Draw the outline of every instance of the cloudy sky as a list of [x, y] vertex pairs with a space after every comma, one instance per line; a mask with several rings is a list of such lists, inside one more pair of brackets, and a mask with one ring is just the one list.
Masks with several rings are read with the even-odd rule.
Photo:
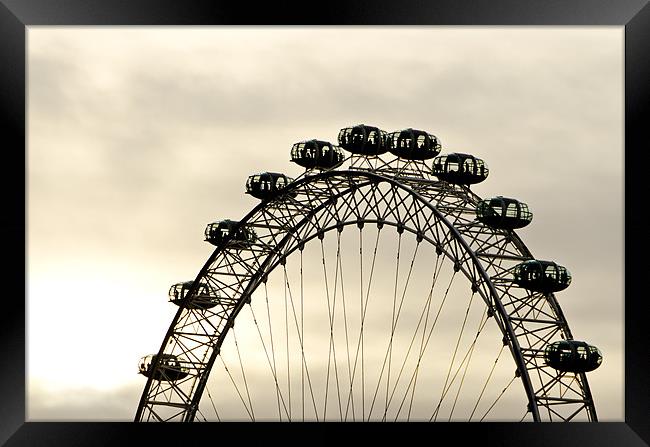
[[310, 137], [334, 141], [340, 128], [363, 121], [390, 130], [412, 127], [430, 131], [441, 139], [444, 152], [470, 152], [486, 160], [491, 172], [488, 180], [472, 189], [481, 196], [502, 195], [520, 198], [532, 207], [535, 222], [519, 233], [536, 258], [555, 260], [570, 269], [575, 281], [559, 298], [575, 338], [595, 343], [606, 356], [602, 367], [588, 376], [600, 420], [623, 420], [623, 27], [299, 27], [89, 28], [29, 27], [28, 34], [27, 260], [28, 416], [30, 420], [132, 420], [145, 380], [137, 374], [137, 359], [158, 349], [176, 309], [165, 301], [170, 284], [194, 278], [212, 251], [202, 235], [205, 224], [217, 218], [240, 218], [257, 203], [243, 193], [246, 176], [262, 170], [299, 175], [300, 169], [288, 161], [291, 144]]

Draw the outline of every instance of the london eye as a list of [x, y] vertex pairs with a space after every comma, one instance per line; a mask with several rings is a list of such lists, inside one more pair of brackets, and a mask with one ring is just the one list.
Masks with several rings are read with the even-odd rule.
[[206, 226], [203, 238], [215, 248], [194, 278], [180, 278], [169, 290], [169, 304], [178, 307], [157, 351], [142, 358], [137, 369], [147, 380], [135, 415], [135, 421], [491, 421], [598, 421], [586, 374], [599, 366], [604, 356], [596, 346], [574, 338], [559, 303], [573, 277], [560, 260], [536, 259], [515, 231], [534, 224], [532, 211], [524, 201], [504, 196], [481, 198], [470, 187], [489, 178], [488, 163], [475, 155], [457, 152], [444, 153], [440, 139], [427, 131], [409, 128], [389, 133], [375, 126], [360, 124], [340, 129], [336, 143], [315, 139], [297, 142], [289, 149], [290, 158], [303, 172], [293, 178], [278, 172], [256, 172], [241, 181], [246, 193], [257, 202], [244, 217], [218, 215]]

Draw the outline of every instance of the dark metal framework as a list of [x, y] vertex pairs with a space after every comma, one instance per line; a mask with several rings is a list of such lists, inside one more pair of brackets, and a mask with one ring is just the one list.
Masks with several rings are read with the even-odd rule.
[[[545, 347], [555, 340], [574, 338], [554, 294], [530, 291], [513, 283], [513, 269], [523, 261], [535, 259], [520, 238], [511, 230], [492, 228], [476, 219], [476, 208], [481, 199], [466, 186], [451, 184], [435, 178], [426, 162], [395, 158], [387, 162], [378, 157], [352, 155], [346, 170], [308, 170], [273, 200], [261, 202], [240, 221], [237, 228], [253, 230], [258, 237], [247, 246], [221, 241], [199, 273], [193, 284], [205, 283], [218, 304], [211, 309], [197, 309], [184, 303], [179, 308], [164, 338], [152, 370], [160, 368], [156, 361], [163, 354], [175, 355], [189, 374], [178, 381], [156, 381], [149, 375], [137, 410], [136, 421], [194, 421], [209, 375], [229, 330], [244, 307], [250, 305], [251, 295], [286, 258], [310, 240], [343, 226], [368, 224], [391, 225], [414, 234], [453, 262], [454, 270], [462, 273], [482, 299], [487, 312], [499, 328], [516, 366], [515, 376], [520, 380], [528, 400], [528, 411], [534, 421], [569, 421], [575, 418], [597, 421], [595, 409], [585, 374], [562, 372], [547, 366], [544, 357]], [[197, 293], [194, 286], [188, 295]]]

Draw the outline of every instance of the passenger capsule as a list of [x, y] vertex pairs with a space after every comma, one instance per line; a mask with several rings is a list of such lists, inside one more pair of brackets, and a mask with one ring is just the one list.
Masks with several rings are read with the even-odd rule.
[[291, 151], [291, 160], [299, 165], [308, 169], [329, 169], [339, 166], [344, 160], [344, 155], [341, 149], [337, 146], [335, 146], [328, 142], [314, 139], [300, 142], [294, 144]]
[[341, 129], [338, 136], [339, 145], [344, 149], [354, 154], [372, 156], [380, 155], [387, 152], [386, 139], [386, 132], [376, 127], [360, 124], [355, 126]]
[[142, 358], [139, 363], [139, 373], [147, 377], [151, 377], [155, 380], [162, 381], [174, 381], [182, 379], [189, 375], [189, 369], [181, 365], [181, 363], [175, 355], [169, 354], [162, 354], [160, 361], [156, 370], [152, 373], [152, 366], [158, 354], [151, 354]]
[[277, 196], [279, 192], [286, 188], [289, 183], [294, 180], [280, 173], [263, 172], [265, 173], [256, 174], [249, 176], [246, 183], [246, 193], [262, 200], [266, 200]]
[[437, 156], [434, 160], [432, 170], [434, 175], [440, 179], [455, 184], [466, 185], [479, 183], [487, 178], [489, 171], [483, 160], [467, 154], [455, 153]]
[[213, 307], [219, 303], [219, 296], [211, 296], [208, 285], [204, 283], [199, 283], [198, 287], [194, 295], [190, 296], [188, 295], [195, 281], [187, 281], [172, 285], [169, 291], [169, 301], [179, 306], [183, 305], [185, 302], [188, 309], [208, 309]]
[[390, 133], [387, 136], [387, 147], [390, 152], [398, 157], [413, 160], [425, 160], [433, 158], [440, 153], [441, 145], [437, 137], [424, 131], [409, 128], [403, 130]]
[[533, 215], [526, 204], [515, 199], [498, 196], [493, 198], [483, 200], [479, 202], [476, 208], [476, 213], [478, 220], [493, 228], [504, 229], [515, 229], [522, 228], [528, 225], [532, 220]]
[[593, 371], [601, 365], [603, 358], [601, 351], [596, 347], [589, 344], [583, 341], [569, 340], [564, 340], [551, 343], [545, 347], [544, 358], [547, 365], [559, 371], [577, 373]]
[[565, 267], [558, 265], [554, 262], [537, 260], [530, 260], [519, 264], [514, 267], [514, 282], [518, 285], [532, 291], [546, 293], [557, 292], [566, 289], [570, 284], [572, 279], [570, 273]]
[[254, 231], [244, 226], [238, 228], [239, 222], [226, 219], [208, 224], [205, 230], [205, 240], [213, 245], [217, 246], [223, 242], [221, 241], [227, 241], [227, 246], [241, 249], [249, 246], [256, 241], [257, 237]]

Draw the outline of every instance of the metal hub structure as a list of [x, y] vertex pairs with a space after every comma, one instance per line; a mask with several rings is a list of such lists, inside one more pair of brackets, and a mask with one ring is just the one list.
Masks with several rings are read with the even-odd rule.
[[[254, 292], [264, 285], [274, 269], [281, 269], [292, 254], [297, 256], [310, 241], [323, 240], [325, 233], [340, 234], [344, 228], [359, 229], [370, 226], [401, 236], [415, 238], [417, 246], [425, 246], [452, 265], [454, 273], [464, 276], [472, 295], [479, 297], [484, 307], [484, 320], [494, 322], [501, 337], [497, 345], [510, 352], [514, 374], [510, 383], [520, 381], [526, 401], [520, 403], [523, 415], [532, 421], [598, 420], [585, 373], [568, 373], [551, 368], [544, 362], [544, 348], [556, 339], [572, 340], [569, 326], [553, 293], [532, 292], [513, 283], [512, 271], [517, 264], [534, 258], [517, 234], [511, 230], [490, 228], [476, 219], [476, 206], [482, 200], [466, 186], [455, 185], [436, 179], [425, 161], [406, 160], [394, 157], [387, 161], [380, 156], [351, 155], [341, 166], [326, 170], [309, 169], [272, 199], [261, 201], [237, 225], [254, 231], [256, 238], [248, 244], [220, 242], [198, 274], [187, 296], [197, 295], [198, 285], [202, 284], [201, 300], [205, 300], [206, 289], [216, 306], [208, 308], [180, 303], [151, 368], [155, 373], [148, 377], [137, 411], [135, 421], [192, 421], [201, 419], [200, 403], [206, 391], [206, 384], [215, 364], [219, 364], [220, 352], [239, 315], [249, 306]], [[156, 380], [166, 374], [158, 359], [170, 354], [178, 359], [187, 375], [177, 380]], [[279, 417], [292, 420], [285, 404], [283, 410], [278, 399]], [[493, 365], [484, 364], [486, 371]]]

